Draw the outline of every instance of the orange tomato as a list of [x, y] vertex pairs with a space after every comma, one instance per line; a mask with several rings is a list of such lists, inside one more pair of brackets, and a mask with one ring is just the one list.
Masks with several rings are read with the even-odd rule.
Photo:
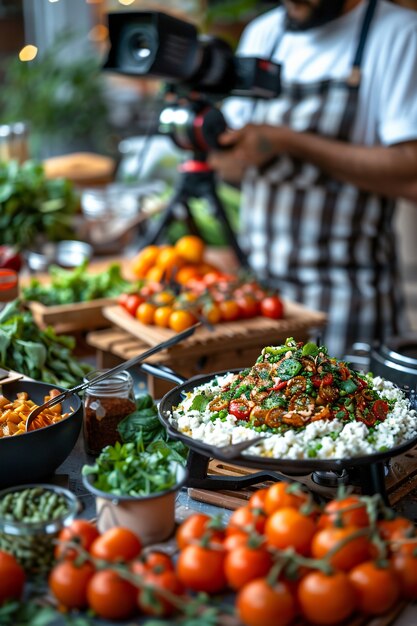
[[260, 534], [264, 533], [266, 518], [266, 516], [260, 511], [253, 509], [247, 505], [235, 509], [230, 517], [226, 533], [228, 536], [236, 533], [246, 532], [250, 532], [254, 530]]
[[353, 535], [359, 530], [357, 527], [349, 526], [340, 528], [334, 527], [328, 527], [316, 533], [313, 539], [311, 547], [311, 552], [313, 557], [319, 559], [323, 558], [341, 542], [347, 540], [346, 544], [338, 550], [335, 553], [330, 559], [331, 566], [344, 571], [348, 571], [357, 565], [369, 559], [372, 554], [372, 546], [366, 536], [361, 536], [349, 539]]
[[151, 298], [153, 304], [157, 306], [163, 306], [170, 305], [174, 302], [175, 298], [175, 297], [174, 293], [168, 290], [164, 290], [154, 294]]
[[195, 266], [191, 265], [185, 265], [176, 272], [175, 277], [175, 281], [182, 285], [187, 285], [188, 282], [193, 279], [198, 278], [202, 275]]
[[112, 570], [102, 570], [95, 573], [89, 581], [87, 587], [87, 598], [89, 607], [100, 617], [110, 620], [124, 620], [129, 618], [136, 612], [137, 606], [137, 594], [138, 590], [130, 583], [120, 577], [117, 573]]
[[76, 519], [69, 525], [61, 530], [58, 536], [58, 543], [55, 549], [55, 557], [58, 558], [64, 557], [68, 559], [75, 558], [77, 555], [77, 550], [73, 548], [69, 548], [65, 546], [65, 542], [70, 542], [78, 543], [83, 549], [88, 551], [93, 542], [100, 534], [96, 526], [90, 521], [83, 519]]
[[205, 248], [205, 244], [203, 240], [199, 237], [194, 235], [186, 235], [177, 240], [175, 245], [175, 249], [182, 258], [189, 262], [196, 263], [201, 263], [203, 259]]
[[286, 585], [280, 582], [276, 582], [272, 587], [265, 578], [258, 578], [245, 585], [239, 592], [236, 599], [236, 607], [238, 615], [242, 623], [246, 626], [287, 626], [294, 621], [296, 614], [296, 606], [294, 598]]
[[180, 524], [176, 532], [175, 536], [178, 547], [182, 549], [191, 544], [199, 540], [203, 537], [209, 538], [210, 542], [222, 542], [224, 535], [224, 531], [213, 527], [212, 518], [205, 514], [201, 513], [195, 513], [191, 515]]
[[371, 615], [379, 615], [384, 613], [394, 606], [398, 599], [400, 594], [400, 586], [396, 576], [394, 570], [389, 567], [380, 567], [374, 562], [368, 561], [354, 567], [348, 574], [351, 583], [356, 592], [358, 603], [358, 607], [361, 612]]
[[238, 590], [248, 583], [257, 578], [261, 578], [267, 575], [273, 563], [271, 555], [264, 547], [253, 548], [248, 544], [242, 545], [228, 551], [225, 559], [224, 566], [226, 576], [228, 584], [233, 590]]
[[163, 594], [157, 592], [160, 589], [166, 591], [175, 596], [180, 596], [184, 595], [185, 591], [184, 587], [173, 570], [166, 570], [159, 573], [148, 571], [146, 575], [146, 584], [149, 585], [146, 589], [140, 589], [138, 596], [138, 602], [139, 608], [146, 614], [161, 617], [169, 617], [176, 609], [175, 603], [166, 599]]
[[7, 600], [15, 599], [18, 600], [22, 594], [26, 577], [22, 567], [12, 555], [4, 551], [0, 551], [0, 606]]
[[86, 607], [88, 603], [87, 598], [87, 586], [95, 571], [91, 563], [87, 562], [79, 566], [75, 565], [73, 561], [65, 560], [55, 565], [51, 571], [48, 580], [49, 588], [59, 603], [69, 609], [81, 609]]
[[414, 529], [413, 523], [408, 519], [404, 517], [399, 516], [389, 520], [382, 520], [377, 523], [378, 530], [383, 539], [388, 540], [394, 535], [398, 539], [398, 531], [406, 533], [407, 532], [412, 532]]
[[192, 326], [195, 322], [195, 318], [192, 313], [186, 310], [174, 310], [171, 315], [169, 319], [169, 327], [176, 332], [180, 332]]
[[265, 506], [266, 496], [268, 492], [268, 488], [261, 488], [254, 492], [250, 497], [248, 503], [249, 509], [255, 509], [261, 511], [265, 513]]
[[159, 254], [156, 264], [160, 268], [165, 272], [165, 277], [169, 279], [178, 269], [184, 265], [184, 260], [173, 246], [168, 246], [163, 250]]
[[124, 561], [129, 561], [135, 558], [140, 554], [142, 546], [140, 539], [130, 530], [121, 526], [111, 528], [94, 540], [90, 547], [90, 554], [95, 558], [111, 562]]
[[319, 527], [332, 526], [348, 526], [367, 527], [369, 524], [369, 518], [366, 507], [359, 496], [351, 495], [339, 500], [333, 500], [325, 505], [323, 513], [319, 521]]
[[221, 318], [225, 321], [233, 321], [238, 319], [240, 315], [239, 305], [233, 300], [228, 299], [223, 301], [219, 302], [220, 314], [221, 312]]
[[154, 319], [156, 308], [156, 306], [148, 302], [144, 302], [138, 306], [135, 317], [142, 323], [145, 324], [150, 325], [154, 323]]
[[177, 562], [177, 574], [180, 581], [188, 588], [195, 591], [202, 591], [210, 594], [219, 592], [226, 588], [227, 583], [224, 571], [224, 561], [226, 553], [224, 550], [212, 549], [198, 545], [187, 545], [180, 553]]
[[391, 559], [391, 563], [400, 584], [400, 592], [402, 597], [409, 600], [417, 600], [417, 558], [408, 554], [397, 553]]
[[311, 544], [316, 528], [314, 523], [311, 518], [305, 516], [295, 509], [290, 507], [278, 509], [267, 518], [265, 529], [265, 533], [269, 544], [279, 549], [284, 549], [292, 547], [297, 552], [305, 556], [309, 554]]
[[157, 266], [153, 266], [147, 271], [145, 277], [147, 281], [155, 282], [157, 283], [161, 282], [164, 278], [165, 272], [163, 268]]
[[155, 309], [154, 316], [154, 322], [156, 326], [168, 328], [169, 324], [170, 317], [173, 311], [172, 306], [161, 306]]
[[328, 576], [319, 570], [308, 574], [301, 580], [298, 589], [298, 600], [302, 613], [306, 619], [316, 624], [325, 625], [332, 625], [337, 624], [348, 618], [356, 609], [357, 603], [355, 591], [346, 573], [342, 572], [336, 572]]
[[215, 303], [211, 303], [203, 307], [202, 313], [204, 317], [208, 322], [212, 324], [216, 324], [220, 322], [221, 318], [221, 312], [219, 306]]
[[149, 269], [154, 265], [157, 259], [160, 252], [159, 247], [155, 245], [151, 245], [146, 247], [142, 250], [132, 259], [131, 263], [131, 267], [132, 271], [136, 277], [140, 278], [144, 278]]
[[307, 502], [307, 496], [301, 489], [297, 490], [293, 485], [289, 485], [287, 482], [281, 481], [283, 482], [276, 482], [267, 489], [267, 493], [265, 494], [264, 507], [266, 514], [270, 515], [277, 510], [281, 508], [291, 507], [297, 509]]

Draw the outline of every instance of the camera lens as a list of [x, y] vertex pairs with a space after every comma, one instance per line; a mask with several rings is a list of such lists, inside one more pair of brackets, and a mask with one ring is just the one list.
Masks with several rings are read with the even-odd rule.
[[152, 44], [147, 33], [141, 32], [135, 32], [132, 36], [129, 42], [129, 50], [131, 55], [136, 62], [146, 62], [150, 57], [152, 48]]

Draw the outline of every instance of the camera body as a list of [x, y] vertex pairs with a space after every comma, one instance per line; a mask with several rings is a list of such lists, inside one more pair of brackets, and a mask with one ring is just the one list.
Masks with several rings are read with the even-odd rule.
[[134, 76], [156, 78], [165, 81], [169, 86], [168, 92], [170, 96], [167, 106], [162, 110], [155, 131], [170, 136], [179, 147], [203, 154], [212, 149], [221, 149], [217, 138], [226, 128], [226, 122], [219, 108], [212, 104], [229, 95], [257, 98], [273, 98], [280, 94], [280, 66], [267, 60], [253, 57], [234, 56], [232, 49], [226, 42], [216, 37], [200, 37], [194, 25], [164, 13], [155, 11], [109, 13], [108, 17], [110, 48], [104, 69]]
[[193, 24], [157, 11], [111, 13], [108, 15], [110, 50], [104, 68], [136, 76], [147, 76], [161, 79], [172, 84], [180, 84], [186, 88], [221, 98], [230, 94], [244, 97], [271, 98], [277, 96], [280, 91], [280, 69], [278, 65], [264, 59], [234, 56], [232, 49], [225, 41], [214, 37], [201, 37]]

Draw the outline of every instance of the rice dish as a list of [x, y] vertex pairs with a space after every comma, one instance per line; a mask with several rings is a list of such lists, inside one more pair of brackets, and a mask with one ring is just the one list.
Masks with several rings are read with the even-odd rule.
[[330, 357], [325, 347], [299, 343], [290, 338], [283, 345], [265, 347], [255, 365], [237, 375], [233, 373], [214, 377], [209, 383], [195, 387], [169, 415], [170, 421], [181, 433], [207, 444], [219, 447], [244, 441], [264, 434], [266, 439], [245, 450], [245, 454], [277, 459], [342, 459], [384, 452], [417, 436], [417, 413], [404, 392], [390, 381], [352, 370], [347, 363]]

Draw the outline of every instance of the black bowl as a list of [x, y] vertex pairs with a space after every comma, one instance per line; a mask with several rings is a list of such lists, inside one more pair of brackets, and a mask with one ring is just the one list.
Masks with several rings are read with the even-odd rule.
[[[0, 488], [41, 480], [50, 476], [54, 471], [69, 455], [76, 443], [81, 429], [83, 413], [81, 399], [75, 395], [63, 402], [62, 407], [63, 412], [71, 412], [69, 416], [52, 425], [20, 435], [0, 438]], [[17, 381], [3, 386], [3, 395], [13, 401], [18, 393], [24, 391], [28, 393], [29, 398], [37, 404], [42, 404], [46, 395], [54, 388], [63, 390], [63, 388], [47, 383], [27, 381]]]

